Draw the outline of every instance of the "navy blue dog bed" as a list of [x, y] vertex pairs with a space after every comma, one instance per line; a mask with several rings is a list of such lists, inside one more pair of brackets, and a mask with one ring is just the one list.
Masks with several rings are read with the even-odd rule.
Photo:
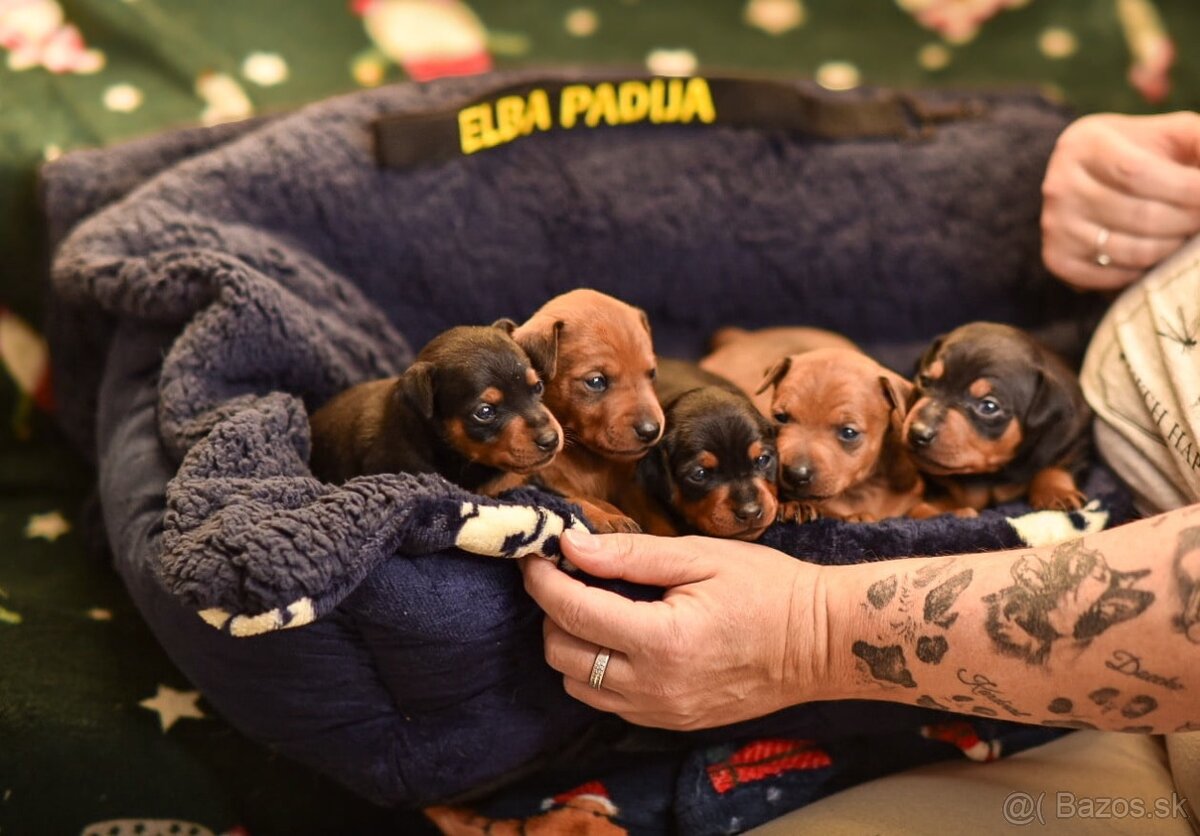
[[[660, 353], [695, 357], [717, 325], [813, 324], [843, 331], [903, 370], [926, 340], [965, 321], [990, 318], [1067, 336], [1062, 347], [1076, 351], [1097, 303], [1058, 286], [1039, 265], [1039, 184], [1049, 150], [1068, 116], [1034, 95], [929, 96], [925, 106], [904, 100], [913, 128], [906, 138], [805, 136], [779, 125], [665, 124], [540, 132], [484, 151], [396, 168], [378, 165], [373, 130], [377, 118], [442, 113], [496, 88], [542, 77], [513, 75], [391, 87], [332, 100], [285, 117], [159, 137], [110, 150], [70, 154], [45, 170], [43, 189], [54, 242], [52, 339], [63, 422], [98, 467], [104, 521], [118, 570], [164, 648], [220, 712], [245, 733], [323, 771], [380, 804], [416, 806], [472, 797], [598, 756], [629, 785], [652, 748], [666, 778], [641, 811], [643, 828], [721, 803], [744, 826], [880, 772], [959, 753], [949, 744], [894, 745], [895, 737], [950, 718], [936, 711], [872, 703], [809, 704], [742, 726], [683, 736], [636, 734], [568, 698], [540, 653], [540, 614], [522, 590], [513, 555], [554, 552], [560, 531], [579, 522], [569, 505], [534, 490], [487, 501], [432, 477], [382, 475], [323, 485], [309, 473], [307, 412], [350, 383], [402, 371], [416, 347], [447, 326], [526, 316], [556, 292], [591, 285], [646, 309]], [[832, 563], [1016, 547], [1103, 527], [1130, 515], [1122, 491], [1098, 469], [1088, 483], [1095, 502], [1082, 514], [1033, 514], [1016, 505], [972, 519], [774, 526], [762, 542], [806, 559]], [[877, 741], [845, 752], [836, 776], [765, 801], [769, 780], [722, 794], [691, 780], [745, 741], [761, 736]], [[1010, 752], [1050, 735], [973, 719], [979, 737], [1008, 737]], [[796, 83], [807, 102], [891, 101], [886, 90], [836, 96]]]

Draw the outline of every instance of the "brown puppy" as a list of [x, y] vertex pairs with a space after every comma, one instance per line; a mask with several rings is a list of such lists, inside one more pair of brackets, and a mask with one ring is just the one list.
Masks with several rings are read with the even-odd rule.
[[715, 332], [710, 339], [710, 353], [700, 361], [700, 367], [730, 381], [743, 391], [750, 395], [764, 415], [771, 416], [770, 403], [773, 393], [760, 390], [765, 370], [784, 357], [822, 348], [839, 348], [858, 350], [854, 343], [838, 334], [820, 329], [804, 327], [774, 327], [750, 331], [736, 327], [725, 327]]
[[337, 395], [314, 413], [310, 420], [312, 447], [310, 463], [314, 476], [337, 483], [358, 475], [395, 472], [437, 473], [469, 490], [477, 490], [507, 472], [527, 474], [550, 463], [563, 444], [559, 423], [542, 402], [543, 385], [528, 357], [511, 336], [515, 324], [503, 319], [491, 327], [457, 327], [440, 334], [422, 349], [412, 366], [401, 376], [361, 383]]
[[[907, 514], [920, 507], [924, 484], [905, 450], [901, 430], [912, 384], [882, 366], [840, 336], [814, 329], [770, 329], [741, 337], [723, 331], [721, 347], [701, 363], [703, 367], [720, 374], [726, 362], [744, 387], [752, 357], [757, 354], [759, 368], [770, 367], [753, 385], [757, 406], [778, 424], [777, 445], [780, 461], [780, 520], [806, 520], [825, 517], [854, 521], [870, 521]], [[781, 358], [773, 354], [780, 346], [820, 346]]]
[[610, 296], [590, 289], [577, 289], [550, 300], [514, 332], [514, 338], [523, 346], [546, 383], [544, 401], [563, 427], [565, 443], [562, 453], [531, 481], [558, 492], [581, 506], [586, 517], [598, 531], [637, 531], [637, 524], [616, 507], [616, 502], [632, 482], [637, 463], [660, 438], [665, 416], [653, 389], [657, 363], [652, 344], [649, 324], [644, 312]]
[[914, 403], [905, 422], [904, 435], [918, 467], [950, 492], [943, 506], [980, 509], [1028, 495], [1030, 504], [1039, 509], [1073, 509], [1081, 507], [1085, 499], [1075, 483], [1074, 470], [1084, 462], [1091, 416], [1076, 377], [1060, 358], [1019, 329], [1006, 325], [979, 322], [965, 325], [934, 341], [919, 361]]
[[621, 504], [647, 533], [669, 535], [692, 533], [754, 541], [759, 538], [776, 517], [778, 467], [773, 425], [757, 410], [747, 395], [730, 383], [687, 362], [661, 358], [656, 388], [666, 416], [663, 440], [638, 464], [636, 489]]

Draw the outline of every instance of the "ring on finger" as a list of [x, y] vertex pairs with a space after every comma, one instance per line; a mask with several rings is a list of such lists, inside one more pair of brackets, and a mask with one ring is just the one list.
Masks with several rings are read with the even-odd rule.
[[1097, 265], [1101, 267], [1109, 267], [1112, 263], [1112, 257], [1106, 252], [1105, 248], [1108, 243], [1111, 236], [1111, 231], [1105, 227], [1101, 227], [1098, 231], [1095, 242], [1095, 253], [1094, 260]]
[[591, 670], [588, 683], [591, 688], [598, 690], [602, 688], [604, 676], [611, 657], [611, 649], [600, 647], [595, 657]]

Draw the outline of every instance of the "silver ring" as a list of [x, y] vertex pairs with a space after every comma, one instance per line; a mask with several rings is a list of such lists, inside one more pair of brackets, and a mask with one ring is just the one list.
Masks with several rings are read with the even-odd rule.
[[611, 652], [609, 649], [601, 647], [594, 660], [589, 679], [589, 686], [597, 690], [601, 689], [605, 673], [610, 660]]
[[1095, 246], [1096, 252], [1094, 260], [1097, 265], [1101, 267], [1108, 267], [1112, 262], [1112, 258], [1104, 249], [1109, 240], [1111, 234], [1109, 229], [1101, 227], [1097, 234]]

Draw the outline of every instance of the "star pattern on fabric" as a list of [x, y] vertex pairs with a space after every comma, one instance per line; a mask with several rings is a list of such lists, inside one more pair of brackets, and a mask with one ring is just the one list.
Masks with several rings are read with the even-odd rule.
[[158, 684], [156, 696], [139, 701], [140, 706], [158, 714], [163, 733], [165, 733], [179, 720], [184, 718], [205, 719], [207, 715], [198, 707], [197, 703], [201, 695], [198, 691], [178, 691], [168, 686]]
[[30, 515], [24, 530], [25, 538], [30, 539], [42, 538], [52, 543], [71, 530], [71, 525], [58, 510], [41, 514]]

